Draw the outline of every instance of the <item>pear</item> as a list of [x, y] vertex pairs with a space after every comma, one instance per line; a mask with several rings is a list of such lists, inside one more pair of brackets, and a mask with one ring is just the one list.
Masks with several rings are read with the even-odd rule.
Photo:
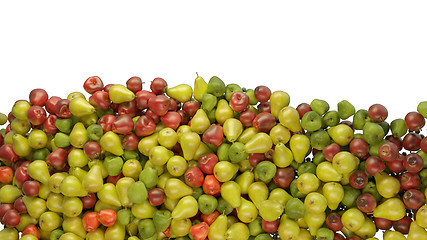
[[297, 110], [291, 106], [287, 106], [287, 107], [282, 108], [279, 113], [278, 118], [280, 123], [291, 131], [295, 133], [301, 131], [301, 127], [299, 114]]
[[63, 208], [63, 214], [68, 217], [76, 217], [80, 215], [82, 213], [83, 209], [83, 204], [79, 197], [64, 197], [63, 200], [62, 204]]
[[97, 193], [97, 195], [98, 199], [105, 203], [118, 207], [122, 206], [121, 205], [115, 185], [111, 183], [105, 183]]
[[24, 195], [22, 198], [26, 207], [27, 207], [28, 214], [32, 217], [38, 219], [47, 209], [46, 201], [43, 199], [36, 197], [29, 197]]
[[249, 239], [250, 235], [249, 229], [247, 225], [243, 223], [239, 222], [235, 222], [237, 223], [234, 223], [229, 227], [224, 235], [226, 239], [235, 240], [233, 239], [240, 240], [244, 240]]
[[153, 218], [154, 214], [157, 210], [157, 208], [156, 207], [151, 205], [148, 199], [142, 203], [132, 205], [131, 210], [132, 214], [137, 218], [142, 219], [149, 218]]
[[45, 161], [41, 160], [35, 160], [29, 164], [28, 167], [28, 173], [30, 177], [42, 183], [43, 184], [48, 184], [48, 183], [50, 176], [49, 170], [48, 166]]
[[62, 227], [64, 232], [68, 233], [72, 233], [83, 239], [85, 239], [87, 233], [85, 229], [81, 218], [79, 217], [65, 217], [62, 223]]
[[133, 183], [129, 189], [128, 193], [128, 197], [131, 202], [136, 203], [141, 203], [145, 201], [147, 199], [148, 195], [147, 189], [145, 185], [142, 181], [137, 181]]
[[167, 198], [176, 199], [177, 199], [181, 198], [185, 196], [192, 195], [193, 193], [193, 189], [180, 180], [176, 178], [171, 178], [166, 181], [164, 191]]
[[305, 216], [304, 215], [304, 220], [307, 225], [309, 229], [310, 234], [313, 236], [315, 236], [317, 231], [323, 224], [326, 218], [326, 216], [325, 212], [317, 213], [313, 213], [307, 212]]
[[332, 160], [333, 167], [335, 168], [338, 173], [345, 174], [350, 173], [356, 169], [358, 167], [360, 160], [355, 156], [351, 153], [347, 151], [341, 151], [334, 155], [333, 159]]
[[208, 239], [211, 240], [225, 240], [225, 238], [224, 236], [226, 232], [227, 228], [227, 216], [222, 214], [217, 217], [214, 222], [210, 225], [208, 233]]
[[221, 191], [220, 191], [222, 198], [226, 200], [233, 208], [236, 208], [240, 206], [241, 202], [241, 189], [239, 185], [234, 181], [227, 181], [221, 185]]
[[281, 124], [277, 124], [270, 130], [269, 134], [272, 140], [274, 145], [276, 145], [280, 143], [286, 144], [290, 139], [291, 135], [288, 129], [282, 125]]
[[115, 133], [111, 131], [108, 131], [102, 136], [99, 143], [100, 143], [101, 148], [105, 151], [109, 152], [115, 155], [120, 156], [124, 154], [124, 149], [123, 151], [121, 140], [119, 136]]
[[84, 145], [89, 139], [86, 128], [85, 127], [82, 122], [77, 122], [74, 126], [70, 134], [69, 133], [70, 144], [75, 147], [78, 148], [83, 148]]
[[239, 169], [239, 165], [237, 164], [226, 161], [221, 161], [214, 165], [214, 175], [217, 180], [221, 182], [226, 182], [232, 179]]
[[297, 239], [300, 234], [300, 228], [297, 222], [289, 218], [285, 215], [283, 215], [280, 220], [280, 224], [278, 230], [278, 232], [280, 239], [287, 240]]
[[[89, 232], [86, 234], [86, 240], [105, 240], [105, 231], [103, 229], [99, 228], [98, 227], [95, 231]], [[137, 239], [139, 240], [139, 238]]]
[[236, 141], [243, 131], [243, 126], [240, 120], [234, 118], [230, 118], [226, 120], [223, 125], [223, 132], [227, 140], [227, 141], [232, 143], [235, 141]]
[[330, 127], [327, 131], [330, 136], [334, 142], [341, 146], [345, 146], [349, 144], [353, 138], [354, 134], [353, 129], [349, 126], [345, 124], [339, 124], [333, 127]]
[[249, 186], [248, 193], [249, 197], [258, 209], [261, 203], [261, 202], [267, 199], [269, 195], [269, 190], [267, 186], [264, 182], [256, 181]]
[[386, 198], [390, 198], [396, 195], [400, 190], [400, 183], [398, 179], [392, 176], [391, 176], [384, 172], [382, 172], [375, 175], [375, 179], [378, 192], [381, 196]]
[[346, 100], [343, 100], [337, 104], [338, 114], [340, 118], [344, 120], [355, 114], [355, 108], [351, 103]]
[[185, 219], [190, 218], [196, 215], [198, 211], [198, 203], [196, 199], [192, 196], [184, 196], [184, 197], [180, 199], [175, 208], [172, 212], [171, 217], [176, 220], [181, 220]]
[[167, 88], [166, 90], [166, 94], [170, 97], [179, 101], [180, 102], [184, 103], [190, 100], [192, 96], [193, 92], [192, 88], [190, 85], [186, 84], [180, 84], [176, 86], [171, 88]]
[[226, 99], [222, 99], [218, 101], [217, 107], [215, 111], [215, 118], [217, 122], [221, 125], [228, 119], [234, 117], [234, 113], [232, 109], [229, 105], [229, 104]]
[[207, 84], [205, 80], [196, 73], [197, 76], [194, 82], [194, 92], [193, 94], [195, 99], [200, 102], [202, 101], [202, 98], [205, 93], [207, 93]]
[[396, 221], [402, 218], [406, 215], [406, 211], [405, 206], [402, 201], [398, 198], [389, 198], [384, 201], [384, 202], [380, 204], [374, 209], [373, 213], [374, 217], [384, 218], [392, 221]]
[[377, 229], [375, 224], [370, 218], [366, 217], [365, 216], [365, 220], [360, 229], [354, 232], [356, 235], [362, 237], [363, 239], [367, 239], [373, 237], [376, 233]]
[[[149, 156], [149, 153], [152, 148], [159, 145], [158, 140], [158, 138], [159, 134], [155, 132], [155, 133], [152, 134], [148, 136], [143, 137], [139, 142], [138, 145], [138, 149], [143, 155], [148, 156]], [[189, 125], [188, 128], [190, 128]]]
[[9, 240], [9, 239], [12, 240], [19, 239], [19, 233], [17, 229], [16, 228], [6, 227], [0, 231], [0, 239]]
[[289, 145], [294, 157], [294, 160], [298, 163], [300, 163], [304, 162], [306, 156], [310, 149], [310, 142], [309, 138], [305, 135], [299, 134], [295, 134], [290, 138]]
[[196, 152], [200, 145], [201, 141], [201, 139], [199, 135], [195, 132], [186, 132], [181, 136], [180, 141], [181, 149], [182, 147], [183, 157], [187, 160], [192, 160]]
[[314, 99], [310, 104], [311, 109], [317, 113], [322, 116], [322, 115], [328, 111], [330, 107], [328, 103], [324, 100], [318, 99]]
[[39, 221], [39, 226], [42, 231], [49, 232], [53, 231], [61, 226], [62, 222], [62, 220], [61, 216], [57, 213], [49, 211], [46, 211], [40, 216]]
[[273, 142], [271, 138], [268, 134], [263, 132], [260, 132], [256, 134], [255, 133], [254, 137], [245, 144], [245, 151], [248, 153], [265, 153], [271, 149], [273, 145]]
[[48, 183], [49, 190], [54, 193], [60, 193], [60, 189], [59, 188], [61, 183], [66, 176], [68, 176], [68, 173], [66, 172], [58, 172], [60, 173], [55, 173], [49, 178]]
[[3, 186], [0, 189], [0, 203], [3, 204], [13, 204], [17, 198], [19, 198], [22, 194], [21, 190], [16, 186], [8, 184]]
[[63, 209], [62, 205], [64, 197], [62, 194], [58, 193], [51, 193], [48, 197], [46, 201], [47, 208], [51, 211], [53, 212], [62, 213]]
[[84, 178], [87, 174], [87, 171], [79, 167], [73, 167], [69, 169], [69, 174], [74, 176], [77, 177], [80, 182], [82, 182]]
[[74, 99], [70, 100], [69, 109], [72, 114], [77, 117], [82, 117], [95, 113], [96, 110], [94, 106], [93, 106], [84, 98], [79, 97], [77, 98], [72, 98]]
[[[239, 186], [242, 194], [248, 194], [248, 190], [250, 185], [254, 182], [254, 174], [250, 169], [243, 171], [240, 175], [236, 177], [235, 181]], [[240, 171], [242, 170], [241, 168]]]
[[130, 188], [135, 181], [133, 178], [129, 177], [123, 177], [118, 180], [116, 184], [117, 193], [122, 206], [127, 207], [131, 206], [132, 204], [128, 196], [128, 193]]
[[279, 203], [283, 208], [284, 209], [288, 201], [293, 198], [287, 191], [282, 188], [274, 188], [270, 193], [268, 198], [269, 200], [273, 200]]
[[118, 104], [131, 101], [135, 98], [135, 94], [130, 90], [124, 86], [120, 84], [116, 84], [112, 86], [111, 87], [109, 91], [109, 97], [112, 102]]
[[[21, 220], [17, 226], [15, 227], [19, 232], [23, 232], [29, 225], [37, 225], [37, 224], [39, 221], [40, 220], [31, 216], [27, 213], [21, 213], [20, 216], [21, 216]], [[3, 239], [5, 238], [1, 238], [1, 236], [0, 234], [0, 239]]]
[[198, 109], [193, 117], [192, 116], [191, 122], [191, 126], [190, 126], [193, 132], [195, 132], [198, 134], [203, 134], [210, 126], [210, 121], [206, 113], [203, 109]]
[[87, 195], [88, 195], [88, 193], [84, 188], [82, 184], [79, 179], [76, 176], [70, 175], [66, 177], [65, 177], [61, 183], [59, 187], [60, 193], [61, 193], [65, 196], [72, 197], [83, 197]]
[[105, 230], [105, 240], [106, 240], [125, 239], [126, 235], [126, 230], [125, 226], [116, 221], [116, 222], [113, 226], [109, 227]]
[[270, 99], [271, 113], [277, 120], [278, 116], [279, 118], [280, 112], [283, 108], [288, 106], [290, 102], [290, 97], [288, 93], [278, 90], [279, 91], [275, 91], [271, 94]]
[[424, 102], [420, 102], [417, 107], [417, 111], [425, 118], [427, 118], [427, 101], [422, 101]]
[[344, 197], [344, 189], [340, 183], [332, 182], [327, 182], [327, 183], [323, 185], [322, 190], [323, 196], [326, 198], [328, 207], [332, 210], [333, 210], [337, 209], [340, 203]]
[[13, 151], [20, 157], [25, 157], [31, 154], [32, 149], [29, 143], [28, 139], [20, 134], [14, 134], [12, 138], [13, 142]]
[[254, 204], [254, 203], [250, 201], [245, 199], [246, 198], [241, 197], [241, 203], [239, 207], [237, 209], [236, 207], [237, 213], [237, 215], [239, 220], [244, 223], [249, 223], [256, 219], [258, 215], [258, 210]]
[[342, 174], [341, 174], [333, 167], [332, 163], [328, 161], [324, 161], [324, 162], [319, 163], [316, 168], [316, 174], [319, 179], [324, 182], [338, 182], [342, 180]]
[[102, 188], [103, 184], [102, 169], [100, 165], [93, 165], [88, 172], [83, 178], [82, 184], [84, 188], [87, 192], [91, 192], [95, 193], [99, 191]]
[[272, 200], [268, 199], [266, 200], [265, 200], [260, 203], [260, 207], [258, 208], [259, 212], [259, 215], [266, 221], [274, 221], [278, 219], [282, 214], [284, 210], [284, 208], [279, 202]]
[[423, 239], [427, 239], [427, 233], [426, 229], [425, 229], [417, 224], [414, 220], [413, 222], [411, 222], [409, 230], [407, 237], [408, 240], [414, 240]]
[[367, 143], [371, 145], [375, 144], [379, 142], [384, 138], [385, 134], [385, 133], [383, 129], [380, 124], [373, 122], [366, 122], [363, 127], [363, 138]]

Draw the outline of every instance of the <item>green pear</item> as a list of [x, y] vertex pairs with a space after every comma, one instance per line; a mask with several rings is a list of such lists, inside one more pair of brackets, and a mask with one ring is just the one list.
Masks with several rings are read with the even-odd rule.
[[48, 166], [45, 161], [41, 160], [35, 160], [29, 164], [28, 169], [28, 173], [30, 177], [42, 183], [43, 184], [48, 184], [48, 183], [50, 176]]
[[304, 162], [306, 156], [310, 149], [310, 140], [306, 135], [298, 134], [294, 134], [291, 138], [289, 144], [294, 157], [294, 159], [297, 163], [301, 163]]
[[114, 205], [112, 206], [120, 207], [121, 205], [121, 203], [118, 195], [117, 190], [115, 185], [111, 183], [105, 183], [97, 193], [97, 195], [98, 199], [107, 204]]
[[363, 127], [363, 137], [366, 142], [371, 145], [372, 145], [379, 142], [384, 138], [385, 134], [384, 130], [383, 129], [380, 124], [372, 122], [366, 122]]
[[291, 131], [295, 133], [299, 132], [301, 129], [300, 119], [298, 111], [294, 108], [290, 106], [285, 106], [287, 107], [282, 108], [278, 114], [278, 118], [280, 123]]
[[322, 118], [317, 112], [313, 111], [308, 111], [310, 112], [306, 112], [301, 119], [301, 127], [306, 130], [308, 131], [313, 132], [321, 128], [322, 126]]
[[188, 195], [192, 195], [193, 193], [193, 189], [180, 180], [176, 178], [169, 178], [166, 182], [164, 190], [166, 197], [172, 199], [178, 199]]
[[340, 118], [337, 111], [333, 110], [326, 112], [322, 117], [324, 125], [331, 127], [335, 126], [340, 123]]
[[193, 94], [195, 99], [200, 102], [202, 101], [202, 98], [205, 93], [207, 93], [207, 90], [208, 86], [205, 80], [196, 73], [197, 76], [194, 82], [194, 92]]
[[73, 175], [68, 175], [70, 176], [65, 177], [61, 183], [59, 187], [60, 193], [61, 193], [65, 196], [72, 197], [83, 197], [87, 195], [88, 195], [88, 193], [84, 188], [81, 182], [77, 177]]
[[199, 135], [195, 132], [185, 132], [180, 138], [180, 144], [182, 149], [183, 155], [183, 157], [187, 160], [192, 160], [201, 143], [201, 139]]
[[417, 107], [417, 111], [425, 118], [427, 118], [427, 101], [422, 101], [424, 102], [420, 102]]
[[271, 149], [273, 145], [273, 142], [271, 138], [268, 134], [263, 132], [260, 132], [256, 134], [255, 133], [254, 137], [245, 144], [245, 151], [248, 153], [265, 153]]
[[167, 88], [166, 90], [166, 94], [170, 97], [179, 101], [180, 102], [184, 103], [190, 100], [192, 96], [193, 92], [192, 88], [190, 85], [186, 84], [180, 84], [176, 86], [171, 88]]
[[79, 98], [72, 98], [74, 99], [70, 100], [69, 109], [72, 114], [77, 117], [83, 117], [95, 112], [96, 111], [95, 107], [90, 104], [85, 98], [77, 97]]
[[120, 84], [116, 84], [112, 86], [111, 87], [109, 91], [109, 97], [112, 102], [118, 104], [131, 101], [135, 98], [135, 94], [130, 90], [124, 86]]
[[84, 145], [89, 139], [86, 128], [85, 127], [82, 122], [77, 122], [74, 126], [70, 134], [69, 133], [70, 144], [75, 147], [78, 148], [83, 148]]
[[319, 99], [314, 99], [310, 104], [311, 109], [317, 113], [322, 116], [324, 114], [329, 110], [329, 105], [326, 101]]
[[32, 149], [29, 143], [28, 138], [25, 137], [20, 134], [14, 134], [12, 138], [13, 142], [13, 149], [17, 156], [18, 155], [20, 157], [25, 157], [31, 154]]
[[223, 95], [224, 95], [226, 88], [225, 84], [221, 79], [216, 76], [214, 76], [210, 78], [210, 79], [207, 86], [207, 93], [210, 93], [216, 96], [216, 97], [220, 97]]
[[145, 185], [142, 181], [137, 181], [133, 183], [129, 189], [128, 193], [128, 197], [131, 202], [136, 203], [142, 203], [147, 199], [148, 195], [147, 189]]
[[276, 119], [279, 118], [280, 112], [281, 110], [289, 105], [290, 101], [290, 97], [288, 93], [278, 90], [279, 91], [275, 91], [270, 95], [270, 99], [271, 113]]
[[322, 150], [325, 147], [330, 144], [331, 140], [329, 135], [326, 130], [320, 129], [310, 134], [310, 141], [313, 148], [318, 150]]
[[236, 141], [243, 131], [243, 126], [240, 120], [234, 118], [230, 118], [226, 120], [223, 125], [223, 132], [227, 140], [227, 141], [232, 143]]
[[334, 142], [341, 146], [345, 146], [349, 144], [353, 138], [354, 137], [354, 133], [353, 129], [349, 126], [345, 124], [338, 124], [337, 126], [331, 127], [327, 130], [327, 132]]
[[227, 181], [221, 185], [221, 194], [222, 198], [226, 200], [233, 208], [236, 208], [240, 206], [241, 202], [241, 189], [239, 185], [234, 181]]
[[106, 240], [125, 239], [126, 235], [126, 229], [125, 225], [120, 224], [119, 221], [116, 221], [116, 222], [113, 226], [109, 227], [105, 230], [105, 240]]
[[111, 131], [108, 131], [102, 136], [99, 143], [100, 143], [101, 148], [105, 151], [109, 152], [115, 155], [120, 156], [124, 154], [124, 152], [121, 141], [120, 137], [115, 133]]
[[369, 119], [368, 111], [364, 109], [360, 109], [354, 114], [353, 119], [353, 125], [354, 129], [358, 130], [362, 130], [364, 126], [367, 122], [370, 122], [370, 117]]
[[102, 169], [100, 165], [93, 165], [83, 179], [82, 184], [84, 188], [87, 192], [91, 192], [95, 193], [99, 191], [102, 188], [103, 184]]
[[351, 103], [346, 100], [343, 100], [337, 104], [338, 114], [340, 118], [344, 120], [355, 114], [355, 108]]
[[171, 216], [172, 218], [176, 220], [180, 220], [190, 218], [196, 215], [198, 211], [198, 203], [196, 199], [192, 196], [185, 196], [179, 200], [176, 206], [173, 210]]
[[392, 120], [390, 124], [391, 131], [393, 136], [398, 138], [402, 137], [406, 134], [408, 130], [405, 120], [401, 118], [397, 118], [397, 119]]
[[149, 218], [153, 218], [154, 214], [157, 210], [157, 209], [155, 206], [151, 205], [148, 199], [142, 203], [138, 204], [134, 204], [132, 205], [131, 210], [132, 214], [137, 218], [142, 219]]
[[201, 107], [204, 110], [208, 112], [209, 112], [214, 109], [217, 105], [218, 99], [217, 97], [211, 94], [207, 93], [202, 96]]
[[8, 227], [4, 227], [0, 232], [0, 239], [9, 240], [15, 240], [19, 239], [19, 233], [17, 229], [15, 228]]
[[332, 160], [333, 167], [335, 168], [338, 173], [345, 174], [349, 173], [353, 171], [358, 167], [360, 160], [355, 156], [351, 153], [347, 151], [341, 151], [334, 155], [333, 159]]

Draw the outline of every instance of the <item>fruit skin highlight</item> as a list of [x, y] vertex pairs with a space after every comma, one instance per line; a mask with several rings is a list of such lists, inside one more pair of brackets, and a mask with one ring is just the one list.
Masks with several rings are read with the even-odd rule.
[[427, 115], [427, 101], [420, 102], [416, 109], [397, 119], [389, 119], [388, 109], [381, 102], [360, 109], [345, 99], [333, 105], [315, 96], [297, 105], [291, 105], [289, 94], [281, 90], [274, 90], [263, 85], [242, 87], [235, 83], [227, 83], [217, 76], [213, 76], [207, 81], [197, 74], [193, 86], [183, 82], [173, 87], [162, 77], [155, 77], [145, 90], [143, 80], [137, 76], [130, 77], [126, 82], [105, 84], [99, 76], [88, 77], [83, 83], [83, 92], [72, 92], [65, 98], [50, 96], [45, 90], [38, 88], [31, 91], [26, 99], [17, 100], [7, 114], [0, 114], [0, 125], [7, 124], [0, 134], [0, 221], [6, 228], [0, 232], [0, 239], [17, 239], [20, 233], [27, 239], [163, 239], [271, 239], [278, 236], [282, 239], [344, 239], [343, 234], [349, 239], [372, 239], [378, 229], [385, 230], [384, 239], [421, 239], [427, 235], [426, 187], [427, 183], [427, 137], [422, 133]]

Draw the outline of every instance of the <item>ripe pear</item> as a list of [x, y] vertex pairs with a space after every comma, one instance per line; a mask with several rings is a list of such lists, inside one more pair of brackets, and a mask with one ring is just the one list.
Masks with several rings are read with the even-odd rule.
[[184, 196], [184, 197], [180, 199], [175, 208], [172, 212], [171, 216], [173, 219], [180, 220], [190, 218], [196, 215], [198, 211], [198, 203], [196, 199], [192, 196]]
[[83, 179], [82, 184], [84, 188], [87, 192], [91, 192], [95, 193], [99, 191], [102, 188], [103, 184], [102, 169], [100, 165], [93, 165]]
[[28, 214], [33, 217], [38, 219], [47, 209], [46, 202], [45, 200], [37, 197], [29, 197], [24, 195], [22, 198], [27, 208]]
[[316, 174], [319, 179], [324, 182], [338, 182], [342, 180], [342, 174], [339, 173], [333, 166], [331, 162], [327, 161], [322, 161], [324, 162], [319, 163], [316, 168]]
[[98, 227], [95, 231], [89, 232], [86, 234], [86, 240], [105, 240], [105, 231], [103, 229], [99, 228]]
[[288, 106], [281, 109], [278, 117], [280, 124], [287, 128], [291, 131], [295, 133], [299, 132], [301, 129], [300, 119], [298, 111], [295, 108]]
[[232, 109], [229, 105], [229, 104], [226, 99], [222, 99], [218, 101], [217, 107], [215, 111], [215, 118], [218, 123], [222, 125], [228, 119], [234, 117], [234, 113]]
[[63, 200], [62, 204], [63, 208], [63, 214], [68, 217], [76, 217], [80, 215], [82, 213], [83, 209], [83, 204], [79, 197], [64, 197]]
[[230, 118], [226, 120], [223, 125], [223, 131], [225, 138], [226, 136], [227, 141], [232, 143], [237, 140], [240, 135], [242, 134], [243, 130], [243, 126], [240, 120], [234, 118]]
[[197, 76], [194, 82], [194, 92], [193, 94], [195, 99], [200, 102], [202, 101], [202, 98], [205, 93], [207, 93], [207, 84], [205, 80], [196, 73]]
[[41, 230], [46, 232], [50, 232], [56, 229], [61, 226], [62, 222], [62, 217], [57, 213], [50, 211], [46, 211], [40, 216], [39, 221], [39, 225]]
[[199, 135], [195, 132], [186, 132], [181, 136], [180, 141], [181, 149], [182, 147], [183, 157], [187, 160], [192, 160], [196, 152], [200, 145], [201, 141], [201, 139]]
[[260, 207], [258, 208], [259, 212], [259, 215], [266, 221], [274, 221], [278, 219], [282, 214], [284, 210], [284, 208], [280, 203], [273, 200], [268, 199], [266, 200], [265, 200], [260, 203]]
[[227, 229], [227, 216], [223, 214], [217, 217], [214, 222], [210, 225], [208, 233], [208, 239], [211, 240], [223, 240], [225, 239], [224, 234], [226, 233]]
[[396, 221], [402, 218], [406, 215], [406, 211], [405, 206], [402, 201], [398, 198], [389, 198], [384, 201], [384, 202], [380, 204], [374, 209], [373, 213], [374, 217], [384, 218], [389, 220]]
[[97, 193], [97, 195], [98, 199], [105, 203], [115, 206], [120, 207], [121, 205], [115, 185], [111, 183], [104, 183], [104, 184], [101, 188]]
[[187, 84], [180, 84], [176, 86], [171, 88], [167, 88], [166, 90], [166, 94], [170, 97], [179, 101], [180, 102], [184, 103], [190, 100], [192, 96], [193, 92], [193, 90], [191, 86]]
[[197, 133], [198, 134], [203, 134], [210, 126], [210, 121], [206, 113], [203, 109], [198, 109], [193, 117], [192, 116], [191, 122], [191, 126], [190, 126], [192, 131]]
[[306, 212], [305, 217], [304, 215], [304, 220], [307, 225], [309, 229], [310, 234], [313, 236], [315, 236], [317, 231], [323, 224], [326, 218], [326, 216], [325, 212], [318, 213], [314, 213]]
[[58, 193], [54, 193], [52, 192], [48, 197], [46, 201], [47, 208], [51, 211], [53, 212], [62, 213], [63, 209], [62, 205], [64, 197], [62, 194]]
[[17, 229], [16, 228], [6, 227], [0, 231], [0, 239], [11, 240], [19, 239], [19, 233]]
[[330, 136], [334, 142], [341, 146], [345, 146], [349, 144], [353, 138], [354, 137], [354, 133], [353, 129], [349, 126], [345, 124], [339, 124], [333, 127], [330, 127], [327, 131]]
[[238, 172], [239, 168], [239, 165], [237, 164], [226, 161], [219, 161], [214, 167], [214, 175], [217, 179], [218, 181], [222, 182], [226, 182], [232, 179], [234, 175]]
[[229, 227], [224, 235], [227, 240], [232, 240], [236, 239], [240, 240], [249, 239], [250, 235], [249, 229], [247, 225], [243, 223], [239, 222], [235, 222], [237, 223], [234, 223]]
[[310, 142], [309, 138], [305, 135], [299, 134], [294, 134], [290, 139], [290, 149], [293, 153], [294, 159], [297, 163], [301, 163], [304, 162], [306, 156], [310, 149]]
[[125, 239], [126, 234], [126, 230], [125, 225], [120, 224], [117, 220], [116, 222], [113, 226], [109, 227], [105, 230], [105, 240], [112, 240], [121, 239]]
[[261, 202], [267, 199], [269, 195], [269, 190], [267, 186], [264, 182], [258, 181], [256, 181], [249, 186], [248, 193], [249, 197], [258, 209], [261, 203]]
[[28, 138], [25, 137], [20, 134], [16, 134], [18, 133], [14, 134], [12, 138], [13, 144], [13, 150], [16, 154], [17, 155], [21, 157], [25, 157], [29, 155], [31, 153], [32, 149], [29, 143]]
[[241, 202], [241, 189], [239, 185], [234, 181], [226, 181], [228, 182], [224, 182], [221, 186], [221, 194], [222, 198], [226, 200], [233, 208], [236, 208], [240, 206]]
[[279, 91], [275, 91], [271, 94], [270, 98], [271, 114], [276, 118], [278, 118], [280, 114], [281, 109], [288, 106], [290, 102], [290, 97], [288, 93], [278, 90]]
[[193, 189], [180, 180], [176, 178], [169, 178], [166, 182], [164, 190], [167, 198], [176, 199], [182, 198], [182, 197], [193, 194]]
[[411, 222], [409, 230], [407, 237], [408, 240], [414, 240], [423, 239], [427, 239], [427, 233], [426, 229], [420, 226], [415, 222], [417, 221], [412, 221], [414, 222]]
[[95, 112], [96, 111], [95, 107], [90, 104], [85, 98], [78, 97], [71, 100], [70, 99], [69, 109], [72, 114], [77, 117], [83, 117]]
[[280, 224], [278, 230], [278, 232], [280, 239], [288, 240], [297, 239], [300, 234], [300, 228], [297, 222], [289, 218], [285, 215], [283, 215], [280, 220]]
[[246, 198], [241, 197], [241, 203], [239, 207], [237, 209], [236, 207], [238, 219], [242, 222], [245, 223], [249, 223], [256, 219], [258, 215], [258, 210], [254, 203], [250, 201], [245, 199]]
[[66, 172], [58, 172], [60, 173], [55, 173], [49, 178], [48, 183], [49, 190], [54, 193], [60, 193], [60, 188], [59, 188], [61, 183], [66, 176], [68, 176], [68, 173]]
[[112, 102], [118, 104], [131, 101], [135, 98], [135, 94], [130, 90], [124, 86], [120, 84], [116, 84], [112, 86], [111, 87], [109, 91], [109, 97]]
[[65, 196], [72, 197], [83, 197], [87, 195], [88, 195], [88, 193], [84, 188], [81, 182], [76, 176], [70, 175], [66, 177], [65, 177], [61, 183], [59, 187], [60, 193], [61, 193]]
[[274, 188], [270, 193], [268, 198], [269, 200], [273, 200], [279, 203], [283, 208], [284, 209], [288, 201], [293, 198], [287, 191], [282, 188]]
[[22, 194], [21, 190], [16, 186], [7, 184], [7, 185], [2, 186], [0, 189], [0, 203], [3, 204], [13, 204], [17, 198], [19, 198]]
[[123, 177], [118, 180], [116, 184], [117, 193], [122, 206], [127, 207], [131, 206], [132, 204], [132, 202], [130, 200], [128, 195], [129, 191], [130, 188], [135, 181], [133, 178], [129, 177]]
[[245, 144], [245, 151], [248, 153], [265, 153], [271, 149], [273, 145], [273, 142], [271, 138], [268, 134], [263, 132], [260, 132], [256, 134], [255, 133], [254, 137]]
[[327, 182], [327, 183], [323, 185], [322, 190], [323, 196], [326, 198], [329, 209], [333, 210], [337, 209], [340, 203], [344, 197], [344, 189], [340, 183], [332, 182]]
[[41, 160], [35, 160], [29, 164], [28, 169], [28, 173], [30, 177], [42, 183], [43, 184], [48, 184], [48, 183], [50, 176], [49, 170], [47, 165], [45, 161]]
[[155, 133], [152, 134], [148, 136], [143, 137], [139, 142], [138, 145], [138, 149], [143, 155], [148, 156], [149, 156], [149, 153], [152, 148], [159, 145], [158, 140], [158, 138], [159, 134], [155, 132]]
[[367, 217], [365, 217], [365, 221], [363, 223], [361, 228], [355, 232], [356, 235], [362, 237], [363, 239], [367, 239], [375, 236], [377, 230], [376, 227], [375, 223], [369, 218]]
[[337, 171], [339, 173], [343, 174], [350, 173], [356, 169], [358, 167], [360, 160], [355, 156], [351, 153], [347, 151], [341, 151], [334, 155], [332, 162], [333, 166]]
[[149, 218], [153, 218], [154, 214], [157, 210], [157, 208], [156, 207], [151, 205], [148, 199], [142, 203], [132, 205], [131, 210], [132, 214], [137, 218], [142, 219]]
[[115, 155], [120, 156], [124, 154], [124, 152], [121, 141], [120, 137], [115, 133], [111, 131], [108, 131], [102, 136], [99, 143], [100, 143], [101, 148], [105, 151], [109, 152]]
[[391, 176], [384, 172], [382, 172], [375, 175], [375, 179], [378, 192], [380, 195], [386, 198], [390, 198], [396, 195], [400, 190], [400, 183], [398, 179], [392, 176]]
[[82, 122], [77, 122], [74, 126], [70, 134], [69, 133], [70, 143], [71, 145], [77, 148], [83, 148], [84, 145], [89, 139], [87, 131], [85, 127]]
[[72, 233], [76, 235], [81, 238], [85, 239], [87, 233], [84, 227], [82, 220], [82, 218], [78, 217], [64, 217], [62, 224], [63, 231], [67, 233]]

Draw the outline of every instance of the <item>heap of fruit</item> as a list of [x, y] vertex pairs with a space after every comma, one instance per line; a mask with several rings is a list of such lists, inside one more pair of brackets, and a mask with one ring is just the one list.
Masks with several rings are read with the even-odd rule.
[[0, 117], [2, 124], [9, 123], [0, 136], [0, 219], [5, 228], [0, 233], [0, 239], [109, 239], [150, 240], [167, 238], [200, 240], [241, 239], [265, 240], [270, 239], [373, 239], [379, 230], [385, 239], [427, 239], [427, 207], [425, 203], [427, 180], [427, 138], [421, 134], [427, 115], [427, 102], [421, 102], [416, 111], [410, 112], [403, 118], [387, 122], [388, 111], [382, 104], [374, 104], [367, 109], [357, 109], [345, 99], [339, 103], [334, 111], [326, 101], [317, 99], [291, 107], [289, 95], [283, 91], [272, 91], [266, 86], [245, 89], [236, 84], [226, 84], [215, 75], [207, 82], [198, 75], [194, 82], [194, 88], [186, 83], [170, 87], [163, 78], [155, 78], [150, 85], [150, 90], [143, 90], [143, 84], [140, 77], [131, 77], [125, 84], [104, 84], [98, 76], [87, 78], [83, 86], [89, 97], [80, 92], [72, 92], [65, 98], [50, 96], [43, 89], [35, 89], [29, 93], [29, 99], [16, 101], [9, 114]]

